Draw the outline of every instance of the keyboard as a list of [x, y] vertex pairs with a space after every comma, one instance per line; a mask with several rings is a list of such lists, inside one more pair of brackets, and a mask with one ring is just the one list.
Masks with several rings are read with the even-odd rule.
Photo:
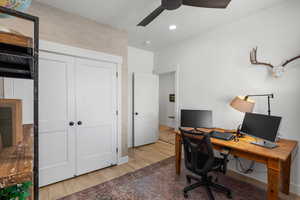
[[215, 131], [210, 134], [212, 138], [214, 138], [228, 141], [232, 140], [234, 137], [235, 136], [231, 133], [228, 133], [224, 132], [226, 133], [220, 132]]

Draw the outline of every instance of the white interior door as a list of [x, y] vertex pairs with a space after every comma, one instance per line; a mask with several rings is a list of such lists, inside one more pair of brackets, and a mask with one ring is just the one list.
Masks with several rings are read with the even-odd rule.
[[74, 77], [73, 73], [74, 65], [74, 58], [60, 55], [40, 52], [39, 77], [39, 162], [40, 172], [39, 176], [40, 186], [46, 185], [72, 177], [75, 175], [75, 133], [74, 126], [69, 125], [70, 121], [74, 120], [74, 100], [73, 81]]
[[134, 146], [139, 146], [156, 142], [159, 136], [159, 79], [157, 75], [147, 74], [135, 74], [134, 77], [134, 110], [133, 114], [134, 118]]
[[77, 175], [78, 175], [116, 164], [117, 160], [117, 130], [116, 83], [116, 69], [117, 65], [109, 63], [82, 59], [76, 59], [75, 75], [76, 101], [77, 131]]

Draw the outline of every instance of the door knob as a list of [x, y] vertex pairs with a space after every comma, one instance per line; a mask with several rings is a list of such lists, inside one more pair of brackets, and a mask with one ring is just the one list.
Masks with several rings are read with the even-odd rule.
[[78, 125], [82, 125], [82, 122], [80, 121], [77, 122]]
[[75, 123], [72, 121], [70, 121], [69, 124], [69, 126], [74, 126]]
[[140, 113], [136, 112], [133, 114], [137, 115]]

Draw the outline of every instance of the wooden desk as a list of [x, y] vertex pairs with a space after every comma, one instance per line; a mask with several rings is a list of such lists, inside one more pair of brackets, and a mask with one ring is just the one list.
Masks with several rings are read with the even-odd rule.
[[[279, 199], [279, 190], [286, 194], [289, 194], [290, 182], [290, 177], [291, 159], [293, 151], [297, 148], [298, 142], [292, 140], [280, 139], [277, 143], [278, 147], [273, 149], [268, 149], [249, 143], [254, 140], [254, 138], [247, 136], [245, 138], [241, 138], [238, 142], [231, 141], [227, 141], [211, 138], [214, 149], [219, 150], [219, 151], [225, 148], [230, 149], [230, 154], [243, 158], [265, 164], [267, 166], [268, 180], [268, 184], [267, 195], [269, 200], [274, 200]], [[179, 131], [176, 131], [176, 142], [175, 146], [176, 162], [176, 172], [179, 176], [181, 170], [182, 144], [181, 135]], [[209, 132], [215, 130], [222, 132], [226, 131], [222, 129], [198, 129], [205, 132]], [[234, 132], [228, 130], [225, 132]]]

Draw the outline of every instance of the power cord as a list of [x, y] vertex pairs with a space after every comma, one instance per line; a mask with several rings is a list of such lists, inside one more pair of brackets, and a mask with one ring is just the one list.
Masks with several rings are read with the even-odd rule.
[[255, 168], [255, 161], [251, 161], [251, 162], [248, 168], [245, 167], [240, 159], [241, 158], [239, 158], [235, 156], [234, 155], [235, 160], [236, 168], [239, 172], [246, 174], [250, 174], [253, 173], [253, 172]]
[[[253, 173], [253, 172], [255, 168], [255, 161], [251, 161], [251, 162], [248, 168], [245, 167], [240, 159], [236, 156], [234, 156], [236, 168], [239, 172], [246, 174], [250, 174]], [[243, 137], [243, 134], [241, 132], [241, 125], [238, 125], [236, 134], [233, 139], [234, 142], [238, 142], [240, 141], [239, 138]]]
[[298, 153], [299, 147], [297, 146], [294, 152], [295, 152], [293, 156], [292, 157], [291, 162], [293, 162], [295, 160]]

